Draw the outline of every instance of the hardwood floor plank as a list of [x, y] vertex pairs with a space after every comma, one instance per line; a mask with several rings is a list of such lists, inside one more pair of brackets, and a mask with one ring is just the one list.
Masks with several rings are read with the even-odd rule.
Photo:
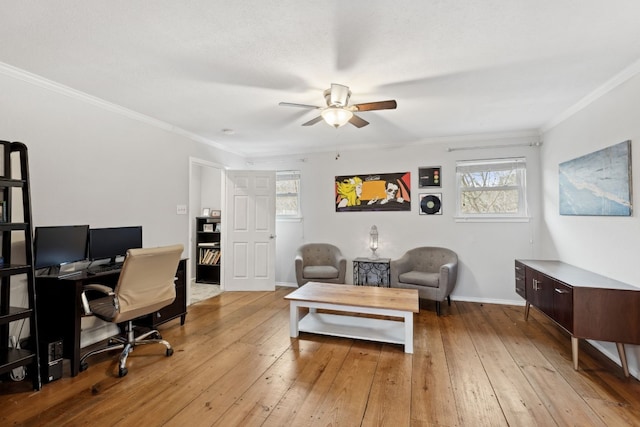
[[627, 404], [622, 404], [608, 400], [604, 400], [589, 398], [585, 398], [587, 404], [597, 413], [606, 426], [640, 426], [640, 411], [638, 407], [633, 407]]
[[414, 321], [414, 348], [412, 372], [411, 425], [445, 425], [454, 426], [458, 425], [458, 418], [453, 390], [438, 318], [435, 312], [422, 310]]
[[[516, 347], [513, 341], [506, 342], [512, 355], [520, 365], [527, 379], [556, 422], [561, 425], [582, 425], [597, 426], [604, 425], [601, 419], [597, 416], [583, 399], [549, 360], [548, 357], [554, 353], [549, 347], [540, 349], [544, 341], [549, 341], [548, 337], [533, 332], [537, 325], [532, 322], [523, 322], [522, 326], [523, 336]], [[491, 322], [495, 325], [498, 319], [494, 318]], [[535, 338], [531, 340], [527, 337], [527, 333]]]
[[303, 352], [299, 354], [306, 359], [304, 367], [295, 380], [281, 398], [264, 423], [264, 427], [297, 426], [311, 425], [314, 415], [320, 405], [338, 373], [342, 367], [354, 340], [339, 338], [334, 338], [309, 334], [302, 334], [300, 338], [293, 340], [295, 345], [302, 346], [304, 342], [309, 341], [319, 344], [319, 348], [313, 353]]
[[130, 357], [128, 376], [118, 379], [115, 355], [103, 354], [91, 358], [89, 369], [72, 378], [67, 375], [34, 393], [28, 380], [22, 383], [0, 382], [0, 425], [39, 426], [235, 426], [372, 426], [563, 425], [640, 425], [640, 380], [623, 377], [619, 368], [586, 342], [581, 343], [580, 371], [573, 371], [568, 335], [535, 310], [527, 323], [523, 319], [523, 307], [462, 302], [455, 302], [437, 317], [430, 301], [414, 318], [414, 354], [405, 354], [400, 346], [302, 333], [298, 339], [289, 338], [288, 305], [283, 298], [292, 288], [279, 288], [274, 292], [226, 292], [190, 307], [185, 326], [174, 320], [160, 327], [162, 335], [174, 345], [175, 355], [166, 358], [162, 346], [138, 346]]
[[411, 409], [411, 377], [413, 356], [404, 352], [402, 346], [383, 345], [374, 375], [367, 403], [362, 425], [367, 426], [406, 426], [410, 425]]
[[[581, 397], [591, 408], [601, 421], [608, 425], [612, 425], [606, 420], [613, 419], [618, 419], [617, 408], [625, 408], [631, 418], [635, 417], [636, 408], [640, 408], [640, 383], [635, 380], [630, 380], [622, 376], [620, 368], [592, 347], [585, 342], [581, 340], [580, 363], [581, 368], [578, 372], [573, 369], [569, 335], [539, 312], [533, 313], [528, 322], [521, 321], [516, 312], [512, 306], [506, 306], [502, 309], [508, 314], [510, 319], [522, 327], [524, 332], [540, 352], [545, 354], [546, 359], [574, 390], [574, 394]], [[590, 402], [599, 406], [593, 407]]]
[[554, 420], [543, 404], [504, 344], [499, 332], [504, 332], [504, 327], [497, 331], [491, 326], [491, 318], [494, 314], [486, 310], [484, 305], [465, 303], [457, 303], [459, 312], [464, 314], [465, 323], [481, 361], [490, 381], [506, 420], [509, 425], [527, 426], [554, 425]]
[[[301, 341], [298, 345], [292, 346], [253, 384], [240, 397], [215, 423], [214, 426], [256, 426], [263, 425], [281, 399], [291, 387], [293, 383], [316, 355], [317, 350], [321, 347], [320, 343], [309, 341]], [[308, 353], [311, 357], [300, 357], [300, 352]]]
[[311, 426], [331, 426], [347, 425], [353, 422], [347, 420], [362, 420], [365, 411], [373, 377], [379, 360], [382, 345], [378, 343], [354, 340], [349, 352], [329, 389], [326, 393], [323, 401], [315, 412]]
[[[198, 390], [198, 384], [203, 381], [208, 384], [211, 378], [216, 376], [217, 372], [212, 372], [207, 380], [199, 375], [208, 367], [202, 368], [202, 365], [225, 348], [229, 344], [236, 340], [236, 338], [224, 340], [224, 337], [218, 340], [219, 345], [211, 347], [211, 338], [206, 335], [197, 335], [197, 342], [184, 343], [181, 349], [179, 340], [171, 340], [176, 352], [172, 357], [168, 359], [170, 367], [166, 370], [155, 369], [147, 374], [153, 377], [153, 381], [147, 380], [148, 387], [144, 392], [134, 398], [139, 404], [130, 411], [124, 411], [120, 408], [110, 411], [97, 401], [93, 402], [97, 412], [101, 414], [103, 420], [109, 421], [111, 426], [126, 419], [135, 420], [145, 417], [150, 408], [158, 419], [162, 419], [163, 413], [167, 410], [166, 405], [162, 405], [159, 397], [164, 392], [170, 394], [172, 390], [172, 384], [185, 379], [192, 379], [186, 383], [190, 385], [188, 391]], [[251, 322], [251, 318], [245, 325], [247, 333], [252, 331], [253, 327], [265, 320], [263, 315]], [[138, 376], [143, 374], [139, 366], [131, 365], [129, 374], [126, 378]], [[206, 358], [198, 357], [197, 348], [213, 348], [213, 350]], [[240, 347], [239, 351], [234, 348], [224, 350], [233, 355], [240, 356], [245, 353], [248, 349]], [[141, 350], [146, 350], [149, 346], [137, 348], [131, 355], [137, 354]], [[229, 358], [230, 363], [237, 363], [238, 358]], [[175, 408], [171, 408], [167, 418], [175, 413]], [[108, 402], [109, 395], [100, 397]], [[225, 331], [219, 331], [219, 337], [224, 335]], [[258, 295], [251, 295], [253, 300]], [[166, 334], [163, 329], [162, 333]]]
[[[259, 346], [242, 343], [237, 345], [245, 345], [250, 348], [244, 358], [236, 361], [234, 365], [222, 370], [223, 375], [211, 383], [209, 387], [201, 392], [167, 421], [172, 425], [209, 426], [213, 425], [221, 415], [243, 395], [251, 385], [264, 375], [269, 368], [290, 346], [290, 340], [288, 336], [288, 326], [284, 325]], [[216, 361], [212, 361], [217, 365]]]
[[465, 314], [459, 311], [456, 304], [451, 305], [450, 315], [439, 317], [440, 327], [455, 400], [460, 425], [493, 426], [507, 425], [506, 421], [490, 381], [483, 367], [468, 330], [466, 328]]

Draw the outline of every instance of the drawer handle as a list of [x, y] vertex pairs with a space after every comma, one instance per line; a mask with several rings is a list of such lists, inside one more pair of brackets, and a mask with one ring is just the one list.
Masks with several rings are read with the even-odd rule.
[[560, 294], [567, 294], [569, 291], [563, 289], [557, 288], [555, 288], [555, 292], [559, 293]]

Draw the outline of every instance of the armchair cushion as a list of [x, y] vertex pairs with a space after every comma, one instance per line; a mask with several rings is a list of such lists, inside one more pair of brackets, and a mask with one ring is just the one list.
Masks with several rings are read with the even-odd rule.
[[399, 282], [408, 283], [424, 286], [432, 287], [437, 288], [439, 285], [439, 280], [440, 276], [439, 273], [427, 273], [419, 271], [408, 271], [410, 272], [403, 273], [399, 275]]
[[326, 265], [328, 266], [307, 266], [303, 268], [303, 277], [309, 278], [322, 279], [333, 279], [338, 278], [339, 274], [339, 270], [333, 266]]

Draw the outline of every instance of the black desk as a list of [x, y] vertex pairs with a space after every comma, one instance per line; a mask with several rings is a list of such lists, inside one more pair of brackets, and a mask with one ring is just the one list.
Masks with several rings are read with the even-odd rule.
[[[38, 276], [35, 281], [36, 289], [38, 325], [38, 335], [41, 342], [46, 343], [63, 340], [63, 357], [70, 359], [71, 376], [76, 376], [79, 372], [81, 352], [80, 342], [81, 328], [81, 319], [83, 315], [81, 296], [84, 285], [91, 283], [102, 284], [113, 287], [117, 284], [120, 272], [116, 270], [89, 276], [85, 271], [78, 274], [62, 278], [47, 276]], [[135, 324], [142, 324], [154, 327], [161, 323], [180, 317], [183, 325], [186, 317], [186, 258], [180, 261], [176, 275], [176, 299], [174, 303], [140, 320], [136, 320]]]

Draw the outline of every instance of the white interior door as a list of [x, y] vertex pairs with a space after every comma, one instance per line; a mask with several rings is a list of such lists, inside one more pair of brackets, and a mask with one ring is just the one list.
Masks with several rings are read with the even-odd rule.
[[226, 212], [224, 219], [223, 235], [225, 240], [223, 253], [224, 275], [222, 286], [225, 291], [250, 290], [254, 291], [275, 290], [275, 171], [243, 171], [227, 170], [225, 181]]

